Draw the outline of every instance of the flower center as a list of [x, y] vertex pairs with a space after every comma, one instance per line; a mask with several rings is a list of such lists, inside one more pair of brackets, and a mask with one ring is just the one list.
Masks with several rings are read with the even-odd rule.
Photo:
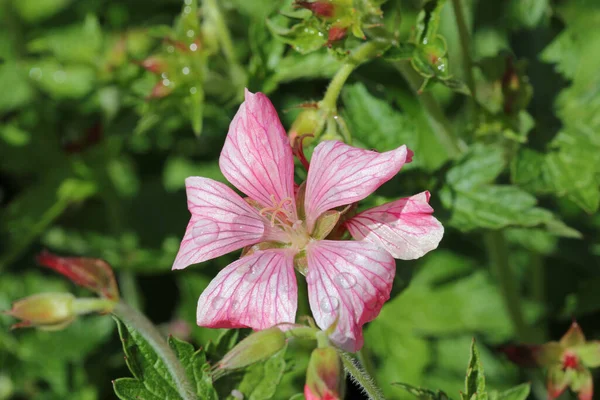
[[301, 249], [305, 247], [309, 240], [309, 236], [303, 221], [298, 219], [291, 210], [290, 206], [294, 201], [289, 197], [284, 198], [277, 202], [275, 195], [270, 195], [273, 206], [265, 207], [259, 210], [259, 214], [269, 220], [271, 228], [278, 228], [284, 233], [283, 237], [279, 237], [277, 241], [291, 244], [294, 248]]

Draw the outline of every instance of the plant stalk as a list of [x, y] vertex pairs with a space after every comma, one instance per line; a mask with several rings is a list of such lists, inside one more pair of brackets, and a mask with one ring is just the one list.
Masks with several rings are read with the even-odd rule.
[[518, 288], [516, 284], [517, 280], [513, 274], [510, 265], [508, 254], [508, 246], [502, 231], [489, 231], [485, 233], [484, 238], [492, 271], [497, 278], [506, 308], [512, 322], [517, 338], [521, 342], [526, 342], [530, 339], [528, 329], [526, 325], [521, 307], [521, 300]]
[[347, 373], [351, 376], [352, 380], [360, 386], [369, 399], [374, 400], [384, 400], [381, 390], [375, 385], [374, 381], [368, 373], [347, 353], [343, 352], [339, 352], [342, 361]]
[[460, 0], [452, 0], [456, 23], [458, 28], [460, 42], [463, 60], [462, 62], [465, 74], [465, 78], [472, 95], [473, 103], [476, 98], [476, 87], [473, 72], [473, 63], [471, 58], [470, 39], [469, 29], [467, 25], [463, 6]]
[[336, 112], [337, 107], [336, 105], [341, 91], [350, 74], [360, 65], [374, 57], [390, 46], [390, 42], [383, 40], [372, 40], [361, 45], [353, 51], [347, 58], [344, 63], [332, 79], [320, 104], [321, 108], [328, 114], [332, 114]]
[[466, 150], [466, 146], [455, 134], [449, 121], [444, 114], [442, 108], [430, 92], [418, 93], [422, 79], [409, 63], [404, 61], [400, 61], [393, 64], [408, 83], [417, 96], [428, 117], [429, 122], [435, 134], [446, 150], [449, 157], [453, 159], [457, 158]]
[[166, 340], [148, 318], [140, 312], [122, 301], [120, 301], [115, 307], [112, 312], [115, 316], [140, 333], [164, 363], [176, 386], [178, 392], [183, 400], [198, 400], [188, 380], [184, 369], [172, 350], [168, 345]]

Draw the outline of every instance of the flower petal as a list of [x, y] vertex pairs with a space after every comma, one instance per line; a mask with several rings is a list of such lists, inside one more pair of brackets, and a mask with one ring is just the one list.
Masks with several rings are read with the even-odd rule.
[[296, 215], [294, 196], [294, 167], [292, 149], [289, 143], [286, 133], [270, 100], [262, 93], [254, 94], [246, 90], [245, 99], [230, 125], [228, 134], [219, 161], [220, 168], [225, 177], [237, 188], [253, 199], [259, 202], [265, 207], [273, 205], [273, 198], [278, 203], [285, 199], [290, 199], [291, 203], [286, 204], [286, 209]]
[[233, 328], [250, 327], [256, 330], [266, 329], [280, 323], [294, 323], [297, 306], [297, 286], [293, 264], [294, 252], [287, 250], [278, 249], [261, 251], [240, 259], [223, 269], [211, 282], [199, 298], [197, 313], [197, 325], [215, 328]]
[[202, 262], [259, 242], [263, 237], [265, 229], [264, 221], [257, 211], [231, 189], [222, 183], [207, 178], [197, 177], [190, 177], [185, 180], [188, 202], [188, 208], [192, 215], [174, 263], [173, 269], [182, 269], [191, 264]]
[[305, 206], [308, 229], [311, 231], [317, 218], [324, 212], [333, 208], [362, 200], [395, 175], [406, 162], [408, 152], [406, 146], [402, 146], [395, 150], [382, 153], [352, 147], [337, 141], [321, 142], [315, 149], [311, 161], [307, 179]]
[[362, 326], [376, 317], [384, 304], [389, 298], [395, 273], [395, 261], [388, 252], [366, 241], [337, 241], [323, 240], [312, 242], [307, 249], [308, 271], [306, 277], [308, 288], [310, 306], [317, 325], [325, 330], [338, 321], [336, 327], [331, 337], [332, 341], [345, 350], [355, 352], [363, 346]]
[[431, 195], [426, 191], [408, 198], [401, 199], [364, 211], [345, 223], [353, 237], [357, 240], [365, 239], [387, 250], [396, 258], [406, 260], [417, 259], [437, 247], [443, 236], [444, 229], [440, 222], [431, 215], [433, 211], [428, 202]]

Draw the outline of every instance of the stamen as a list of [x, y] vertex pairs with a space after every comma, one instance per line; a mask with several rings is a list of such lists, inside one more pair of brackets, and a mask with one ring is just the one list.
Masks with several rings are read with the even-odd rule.
[[[270, 214], [270, 222], [271, 227], [275, 227], [276, 220], [284, 230], [289, 226], [292, 218], [291, 212], [285, 209], [286, 205], [292, 205], [292, 200], [289, 196], [283, 199], [277, 203], [274, 194], [270, 196], [274, 206], [262, 208], [259, 212], [260, 215], [263, 216]], [[279, 214], [281, 214], [282, 218], [278, 217]]]

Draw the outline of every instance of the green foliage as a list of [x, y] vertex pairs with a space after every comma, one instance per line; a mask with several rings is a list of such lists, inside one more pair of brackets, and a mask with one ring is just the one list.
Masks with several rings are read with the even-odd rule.
[[[350, 138], [355, 146], [384, 152], [405, 144], [414, 152], [413, 162], [358, 206], [358, 210], [427, 190], [431, 192], [431, 205], [446, 230], [439, 249], [419, 260], [398, 262], [392, 294], [379, 315], [365, 327], [365, 347], [360, 359], [388, 398], [523, 400], [545, 398], [540, 374], [522, 373], [495, 350], [499, 344], [523, 341], [506, 304], [516, 303], [533, 344], [556, 338], [573, 315], [581, 318], [591, 341], [600, 337], [598, 284], [600, 177], [600, 77], [598, 71], [600, 3], [590, 0], [551, 1], [545, 0], [442, 1], [318, 0], [333, 5], [333, 15], [316, 11], [314, 1], [189, 0], [178, 2], [34, 0], [5, 0], [0, 6], [0, 259], [0, 310], [9, 309], [12, 301], [37, 293], [52, 291], [89, 295], [35, 267], [35, 255], [45, 248], [62, 254], [105, 258], [114, 268], [125, 300], [140, 305], [163, 331], [194, 343], [168, 339], [199, 398], [250, 399], [301, 398], [312, 341], [290, 340], [286, 348], [269, 359], [214, 379], [214, 366], [248, 331], [196, 327], [197, 299], [215, 275], [239, 256], [236, 252], [178, 272], [170, 271], [189, 217], [185, 195], [185, 177], [202, 176], [227, 183], [217, 162], [230, 123], [247, 89], [267, 93], [287, 130], [325, 131], [318, 140], [306, 140], [306, 156], [322, 138]], [[108, 316], [81, 317], [64, 331], [8, 330], [15, 321], [0, 313], [0, 399], [101, 399], [114, 397], [110, 382], [125, 369], [123, 354]], [[137, 333], [121, 325], [128, 362], [134, 377], [115, 380], [115, 389], [121, 398], [179, 398], [164, 364]], [[493, 253], [485, 244], [490, 231], [497, 231], [514, 293], [489, 270]], [[455, 5], [462, 6], [473, 69], [466, 68]], [[304, 278], [299, 276], [298, 317], [310, 314]], [[375, 49], [362, 57], [355, 56], [367, 44]], [[348, 387], [348, 398], [360, 398], [354, 387]], [[472, 72], [475, 91], [465, 88]], [[465, 365], [471, 369], [464, 389]], [[468, 353], [474, 336], [479, 346]], [[331, 100], [322, 111], [325, 92]], [[299, 169], [297, 184], [307, 174]]]
[[[126, 358], [126, 363], [134, 378], [122, 378], [114, 380], [113, 384], [116, 395], [121, 399], [126, 400], [142, 398], [153, 399], [181, 399], [172, 375], [165, 362], [143, 336], [137, 331], [115, 318], [118, 328]], [[189, 380], [193, 386], [190, 390], [194, 390], [198, 397], [204, 399], [217, 399], [217, 395], [212, 385], [212, 380], [210, 372], [210, 366], [206, 361], [206, 357], [203, 350], [194, 351], [193, 346], [169, 336], [168, 344], [182, 365]]]

